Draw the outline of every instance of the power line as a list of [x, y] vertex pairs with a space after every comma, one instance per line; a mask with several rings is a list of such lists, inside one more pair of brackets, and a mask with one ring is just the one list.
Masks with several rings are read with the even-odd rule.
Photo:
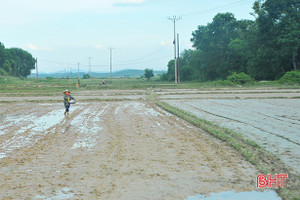
[[78, 64], [74, 63], [67, 63], [55, 61], [51, 61], [39, 58], [39, 62], [40, 61], [48, 63], [56, 64], [67, 65], [72, 65], [76, 66]]
[[160, 47], [159, 48], [155, 50], [150, 52], [150, 53], [145, 54], [142, 56], [135, 59], [129, 60], [116, 60], [119, 62], [134, 62], [142, 60], [145, 60], [145, 57], [148, 57], [155, 53], [156, 53], [165, 47], [162, 46]]
[[253, 2], [253, 0], [240, 0], [242, 1], [233, 2], [235, 3], [225, 4], [225, 5], [210, 9], [206, 10], [198, 11], [182, 14], [181, 16], [187, 16], [192, 15], [203, 14], [207, 13], [221, 9], [227, 8], [240, 6], [250, 2]]
[[[220, 9], [233, 7], [240, 6], [253, 1], [254, 0], [240, 0], [235, 2], [216, 7], [211, 9], [203, 10], [196, 11], [183, 14], [180, 16], [186, 16], [203, 14], [214, 11]], [[76, 66], [76, 63], [62, 62], [52, 61], [38, 58], [40, 62], [44, 62], [62, 65]], [[119, 65], [134, 64], [139, 64], [145, 62], [149, 62], [156, 60], [161, 59], [163, 58], [156, 58], [148, 60], [142, 61], [136, 61], [140, 59], [139, 58], [137, 60], [127, 63], [123, 63]], [[95, 67], [98, 68], [103, 67], [107, 67], [107, 64], [92, 65], [89, 61], [89, 64], [87, 65], [81, 64], [81, 66], [89, 66], [90, 70], [90, 78], [91, 76], [91, 67]], [[121, 48], [124, 48], [134, 45], [138, 41], [133, 41], [135, 42], [129, 43], [130, 44]], [[161, 29], [166, 30], [167, 28], [168, 27], [164, 26], [159, 29], [161, 32]], [[146, 57], [151, 55], [156, 52], [154, 51], [145, 56]], [[157, 28], [156, 26], [155, 29], [154, 28], [153, 32], [158, 29]], [[139, 39], [141, 40], [145, 39], [143, 38]], [[256, 43], [256, 45], [260, 45], [258, 44]], [[176, 48], [175, 46], [174, 50]], [[163, 25], [158, 25], [161, 26]], [[174, 39], [175, 41], [175, 36]]]
[[167, 55], [169, 56], [165, 56], [151, 59], [147, 60], [145, 60], [138, 62], [125, 63], [119, 64], [115, 64], [119, 66], [130, 65], [139, 64], [144, 63], [148, 62], [146, 63], [150, 62], [163, 59], [165, 58], [169, 58], [173, 55]]
[[[144, 55], [144, 59], [125, 60], [118, 60], [115, 62], [121, 62], [121, 64], [115, 64], [119, 66], [130, 65], [139, 64], [143, 63], [150, 62], [167, 58], [171, 57], [173, 55], [169, 55], [158, 57], [156, 57], [151, 59], [147, 59], [148, 57], [158, 51], [164, 47], [161, 47], [149, 53]], [[78, 63], [59, 62], [59, 61], [48, 60], [40, 58], [39, 57], [39, 61], [42, 62], [54, 64], [63, 65], [74, 66], [78, 66]], [[86, 67], [101, 68], [105, 68], [111, 65], [109, 64], [80, 64], [80, 66]], [[111, 48], [114, 49], [116, 48]], [[140, 58], [142, 58], [141, 56]]]
[[[63, 65], [68, 65], [77, 66], [77, 63], [69, 63], [56, 61], [52, 61], [39, 58], [39, 62], [40, 61], [48, 63]], [[106, 64], [96, 64], [92, 65], [91, 63], [91, 65], [87, 64], [81, 64], [81, 66], [85, 66], [98, 67], [104, 67], [108, 65]]]
[[[165, 31], [169, 29], [166, 28], [168, 27], [163, 24], [156, 24], [156, 25], [152, 27], [153, 28], [148, 31], [152, 33], [155, 32], [156, 34], [158, 29], [159, 30], [159, 34], [161, 34], [165, 32]], [[139, 44], [141, 42], [139, 41], [144, 41], [148, 39], [148, 36], [143, 36], [142, 38], [136, 39], [128, 44], [120, 47], [117, 49], [126, 49], [135, 45], [135, 44]]]

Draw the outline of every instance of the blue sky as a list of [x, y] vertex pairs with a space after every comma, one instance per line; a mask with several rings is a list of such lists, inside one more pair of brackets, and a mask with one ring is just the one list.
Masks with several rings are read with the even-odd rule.
[[167, 62], [174, 58], [173, 42], [173, 24], [167, 17], [172, 16], [182, 16], [181, 20], [176, 23], [176, 30], [180, 35], [180, 42], [181, 50], [191, 48], [190, 38], [192, 32], [196, 30], [198, 25], [205, 25], [210, 22], [215, 15], [220, 12], [232, 12], [237, 19], [255, 19], [250, 14], [254, 0], [25, 0], [0, 0], [0, 40], [7, 48], [14, 47], [25, 49], [38, 59], [39, 70], [43, 72], [51, 72], [76, 70], [78, 61], [82, 70], [88, 70], [89, 61], [88, 57], [91, 57], [92, 71], [103, 72], [109, 71], [109, 48], [113, 47], [113, 71], [124, 69], [141, 69], [150, 68], [156, 70], [167, 70]]

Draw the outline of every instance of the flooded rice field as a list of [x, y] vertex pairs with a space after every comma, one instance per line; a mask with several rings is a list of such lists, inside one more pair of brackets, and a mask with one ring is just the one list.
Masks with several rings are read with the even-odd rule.
[[[69, 118], [65, 117], [62, 103], [20, 103], [0, 104], [0, 199], [122, 199], [126, 200], [139, 199], [163, 200], [186, 199], [208, 199], [216, 195], [224, 196], [231, 194], [232, 198], [236, 195], [249, 196], [249, 192], [261, 199], [280, 199], [274, 191], [261, 192], [256, 190], [256, 178], [258, 171], [232, 148], [204, 133], [199, 129], [147, 102], [135, 101], [108, 102], [79, 103], [71, 106]], [[198, 109], [198, 102], [189, 101], [185, 103], [175, 101], [170, 102], [188, 110], [192, 104]], [[295, 117], [292, 113], [285, 113], [287, 122], [297, 123]], [[291, 140], [291, 144], [296, 145], [297, 139], [292, 137], [292, 132], [285, 136]], [[263, 127], [270, 126], [266, 123]], [[241, 101], [238, 105], [243, 105]]]
[[159, 99], [164, 100], [171, 100], [202, 99], [272, 99], [300, 99], [300, 89], [265, 89], [231, 90], [208, 90], [186, 89], [164, 89], [162, 90], [156, 90], [155, 92], [158, 96]]
[[254, 141], [280, 158], [289, 166], [300, 172], [300, 99], [217, 99], [187, 99], [185, 100], [169, 100], [165, 101], [172, 105], [188, 111], [201, 118], [215, 122], [220, 125], [237, 131], [241, 133], [249, 139]]
[[281, 200], [281, 198], [277, 196], [274, 192], [269, 190], [270, 191], [260, 191], [242, 192], [238, 193], [233, 191], [228, 191], [217, 193], [213, 193], [207, 196], [203, 195], [190, 196], [185, 200], [262, 200], [260, 199], [269, 200]]
[[[147, 90], [96, 90], [90, 91], [92, 90], [88, 90], [84, 91], [76, 91], [72, 92], [72, 96], [75, 96], [78, 101], [83, 100], [88, 101], [99, 100], [103, 101], [108, 100], [145, 100], [146, 98], [146, 94]], [[63, 97], [63, 93], [61, 92], [28, 92], [26, 93], [1, 93], [0, 96], [0, 102], [8, 102], [15, 101], [13, 102], [36, 101], [40, 101], [38, 102], [45, 101], [60, 101]]]

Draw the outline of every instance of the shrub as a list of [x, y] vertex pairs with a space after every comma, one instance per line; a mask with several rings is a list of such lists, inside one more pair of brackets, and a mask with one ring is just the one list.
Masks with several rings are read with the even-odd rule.
[[83, 79], [89, 79], [90, 77], [90, 75], [88, 74], [84, 74], [83, 77]]
[[300, 71], [290, 71], [286, 73], [285, 74], [285, 75], [280, 78], [279, 81], [280, 83], [295, 84], [300, 84]]
[[0, 75], [4, 76], [8, 76], [8, 74], [4, 69], [0, 68]]
[[169, 78], [167, 73], [162, 73], [164, 74], [158, 75], [160, 76], [160, 80], [163, 81], [168, 81], [168, 77]]
[[234, 86], [234, 83], [228, 80], [217, 80], [219, 81], [215, 81], [215, 84], [219, 86]]
[[153, 70], [154, 69], [145, 69], [144, 77], [147, 78], [148, 81], [151, 77], [154, 77]]
[[244, 73], [243, 72], [239, 73], [234, 72], [233, 74], [228, 76], [227, 79], [227, 80], [237, 84], [245, 85], [243, 84], [253, 83], [254, 79], [248, 75]]
[[55, 79], [52, 77], [46, 77], [46, 80], [50, 80], [50, 81]]

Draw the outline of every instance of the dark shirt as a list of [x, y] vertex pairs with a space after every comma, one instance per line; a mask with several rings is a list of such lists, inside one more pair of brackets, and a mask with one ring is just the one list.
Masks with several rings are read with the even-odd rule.
[[64, 94], [64, 104], [65, 106], [69, 106], [70, 105], [69, 101], [70, 103], [70, 100], [74, 99], [71, 95], [67, 96], [69, 95]]

